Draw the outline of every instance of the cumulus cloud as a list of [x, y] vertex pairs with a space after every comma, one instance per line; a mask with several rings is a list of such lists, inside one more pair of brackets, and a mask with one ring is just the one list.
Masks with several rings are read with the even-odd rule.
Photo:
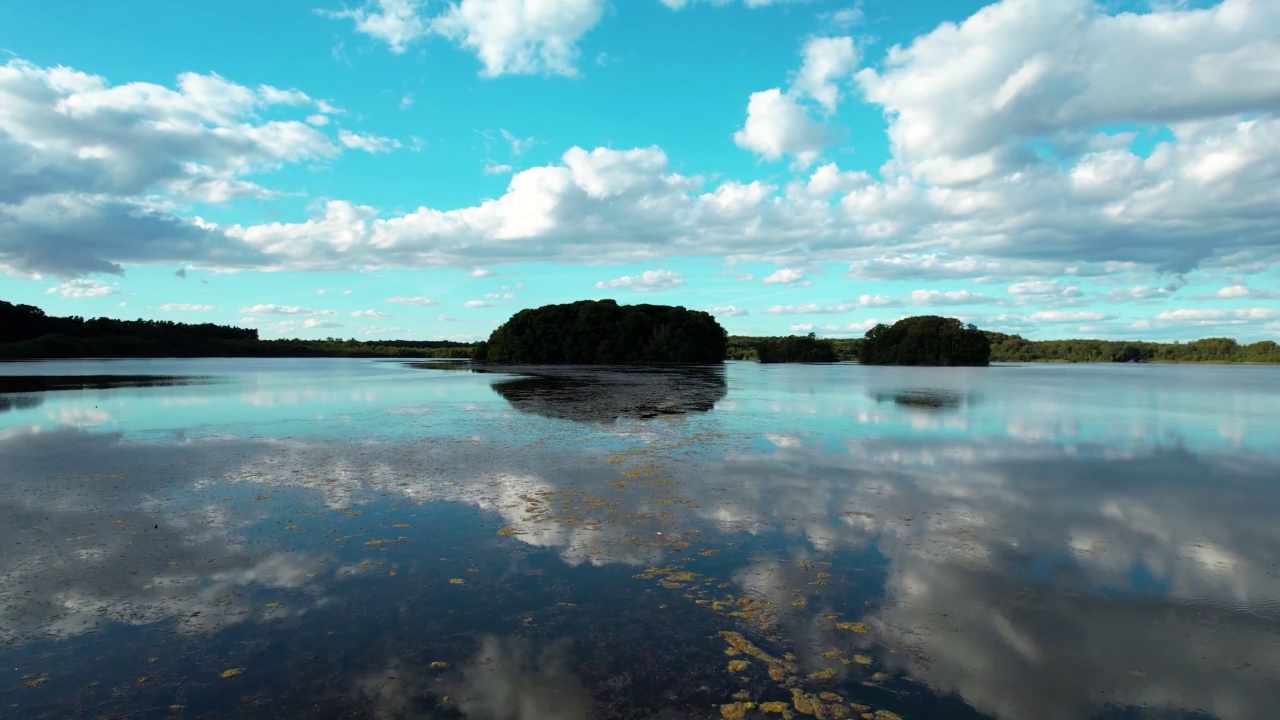
[[784, 268], [778, 270], [766, 277], [761, 281], [765, 284], [786, 284], [790, 285], [807, 284], [804, 272], [802, 270], [794, 268]]
[[577, 41], [598, 23], [604, 12], [605, 0], [560, 0], [553, 2], [538, 0], [461, 0], [431, 21], [431, 29], [475, 53], [483, 65], [481, 75], [492, 77], [507, 74], [530, 74], [541, 73], [576, 75]]
[[258, 304], [240, 308], [240, 313], [246, 315], [300, 315], [323, 316], [335, 316], [339, 314], [336, 310], [317, 310], [300, 306], [288, 306], [273, 304]]
[[851, 37], [818, 37], [808, 40], [803, 49], [803, 64], [792, 86], [794, 91], [811, 98], [820, 104], [827, 114], [834, 112], [841, 95], [841, 82], [850, 78], [858, 62], [858, 54]]
[[1140, 301], [1165, 298], [1173, 296], [1177, 290], [1176, 286], [1157, 287], [1142, 285], [1108, 291], [1103, 297], [1110, 302]]
[[[658, 0], [668, 7], [677, 10], [693, 4], [702, 3], [721, 6], [731, 4], [735, 0]], [[749, 8], [757, 8], [778, 5], [807, 3], [813, 0], [742, 0], [743, 4]]]
[[745, 316], [749, 314], [747, 309], [732, 305], [710, 308], [707, 312], [718, 317], [730, 317]]
[[416, 306], [433, 306], [438, 305], [441, 303], [426, 297], [409, 297], [398, 296], [385, 299], [383, 302]]
[[1255, 321], [1265, 321], [1280, 318], [1280, 310], [1272, 308], [1218, 309], [1195, 309], [1182, 308], [1164, 311], [1157, 314], [1154, 319], [1158, 321], [1169, 321], [1188, 322], [1195, 324], [1241, 323]]
[[494, 276], [496, 274], [494, 271], [481, 267], [474, 267], [467, 273], [472, 277], [481, 278]]
[[493, 306], [491, 304], [483, 300], [471, 300], [464, 303], [464, 308], [486, 308]]
[[974, 293], [968, 290], [948, 291], [924, 290], [914, 290], [906, 298], [907, 303], [913, 305], [931, 306], [981, 304], [991, 302], [990, 297], [980, 293]]
[[1056, 310], [1032, 313], [1028, 318], [1031, 322], [1040, 323], [1067, 323], [1094, 322], [1115, 319], [1117, 315], [1095, 311], [1063, 311]]
[[379, 319], [392, 317], [390, 314], [370, 309], [369, 310], [355, 311], [350, 313], [350, 316], [354, 318], [377, 318]]
[[104, 78], [63, 67], [44, 68], [15, 58], [0, 67], [0, 191], [0, 266], [19, 272], [72, 276], [98, 272], [121, 274], [123, 264], [178, 261], [230, 263], [245, 267], [267, 262], [264, 255], [197, 218], [182, 218], [174, 212], [174, 203], [213, 202], [270, 196], [272, 192], [245, 178], [287, 163], [325, 160], [339, 155], [343, 148], [313, 126], [299, 120], [261, 119], [266, 110], [276, 115], [289, 109], [335, 111], [298, 90], [238, 85], [218, 75], [180, 74], [174, 87], [142, 82], [113, 85]]
[[684, 284], [685, 278], [678, 272], [663, 270], [648, 270], [636, 276], [625, 276], [612, 280], [596, 282], [595, 287], [603, 289], [626, 289], [640, 291], [649, 291], [670, 289]]
[[89, 279], [76, 279], [67, 281], [46, 290], [46, 294], [58, 294], [65, 298], [85, 298], [106, 296], [120, 293], [118, 288], [112, 285], [106, 285], [100, 281]]
[[177, 303], [167, 303], [156, 308], [161, 311], [174, 312], [212, 312], [217, 309], [212, 305], [208, 305]]
[[1244, 298], [1253, 299], [1273, 299], [1280, 298], [1280, 293], [1255, 289], [1239, 284], [1223, 287], [1209, 297], [1221, 299], [1240, 299]]
[[1280, 96], [1280, 77], [1273, 69], [1280, 60], [1280, 44], [1273, 30], [1280, 22], [1280, 7], [1274, 3], [1228, 0], [1210, 8], [1190, 9], [1174, 4], [1158, 6], [1150, 12], [1109, 15], [1093, 0], [1003, 0], [983, 8], [959, 25], [948, 23], [906, 45], [891, 48], [881, 70], [867, 68], [856, 75], [866, 98], [883, 106], [890, 119], [890, 135], [896, 157], [916, 175], [940, 183], [963, 182], [984, 177], [1023, 160], [1017, 149], [1023, 141], [1128, 121], [1173, 124], [1191, 119], [1273, 111]]
[[420, 11], [425, 3], [420, 0], [370, 0], [363, 7], [339, 11], [320, 11], [323, 15], [333, 18], [345, 18], [353, 20], [357, 31], [386, 43], [393, 53], [403, 53], [412, 42], [426, 34], [429, 28]]
[[733, 138], [739, 147], [756, 153], [770, 161], [780, 160], [784, 156], [794, 156], [796, 166], [802, 168], [812, 164], [823, 150], [835, 141], [835, 137], [823, 123], [814, 120], [794, 96], [784, 93], [777, 87], [768, 90], [752, 93], [747, 106], [747, 117], [743, 128], [734, 133]]
[[371, 153], [382, 153], [389, 152], [393, 149], [400, 147], [399, 141], [389, 138], [371, 134], [354, 132], [342, 128], [338, 134], [338, 140], [345, 147]]

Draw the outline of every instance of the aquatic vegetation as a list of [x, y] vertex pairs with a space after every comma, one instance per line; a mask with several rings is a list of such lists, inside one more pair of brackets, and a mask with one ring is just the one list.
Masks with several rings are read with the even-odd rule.
[[731, 660], [728, 664], [728, 672], [731, 674], [738, 674], [745, 670], [750, 664], [748, 661], [742, 660]]
[[449, 584], [456, 585], [461, 585], [465, 584], [465, 580], [461, 578], [452, 578], [448, 580]]
[[751, 702], [733, 702], [735, 703], [724, 704], [720, 706], [721, 717], [725, 720], [744, 720], [747, 716], [747, 711], [755, 707], [755, 704]]
[[224, 671], [220, 674], [220, 677], [225, 679], [234, 677], [242, 674], [245, 668], [234, 668], [228, 669]]
[[866, 624], [859, 622], [840, 622], [835, 624], [838, 629], [851, 631], [857, 633], [866, 633], [870, 630]]

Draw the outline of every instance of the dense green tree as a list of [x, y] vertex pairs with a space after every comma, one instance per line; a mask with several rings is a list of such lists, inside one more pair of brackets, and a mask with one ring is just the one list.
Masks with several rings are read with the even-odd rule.
[[971, 324], [967, 325], [955, 319], [936, 316], [918, 316], [903, 319], [890, 326], [879, 324], [867, 332], [859, 354], [859, 361], [865, 364], [894, 365], [984, 366], [989, 364], [991, 352], [990, 343], [986, 335]]
[[594, 364], [644, 363], [720, 363], [726, 357], [727, 335], [711, 314], [674, 306], [648, 305], [620, 306], [613, 299], [544, 306], [518, 312], [491, 334], [483, 350], [484, 360], [495, 363], [571, 363]]
[[809, 362], [818, 363], [836, 362], [838, 359], [834, 345], [831, 341], [817, 338], [812, 332], [805, 336], [790, 336], [778, 338], [765, 338], [757, 346], [758, 362], [765, 363]]

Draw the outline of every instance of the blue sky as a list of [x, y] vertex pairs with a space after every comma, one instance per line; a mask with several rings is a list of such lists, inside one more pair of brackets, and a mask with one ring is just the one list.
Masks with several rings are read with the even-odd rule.
[[1268, 0], [1145, 4], [1062, 0], [1002, 0], [996, 3], [803, 0], [427, 0], [129, 3], [68, 0], [0, 6], [0, 297], [59, 313], [257, 326], [264, 336], [480, 339], [518, 309], [585, 298], [678, 304], [713, 311], [730, 333], [859, 336], [872, 324], [917, 314], [942, 314], [1034, 338], [1095, 337], [1171, 340], [1226, 335], [1249, 341], [1280, 338], [1280, 5]]

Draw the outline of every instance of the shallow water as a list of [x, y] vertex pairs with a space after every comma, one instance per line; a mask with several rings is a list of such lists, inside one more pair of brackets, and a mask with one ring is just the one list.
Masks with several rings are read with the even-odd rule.
[[1280, 701], [1280, 367], [1049, 365], [943, 369], [731, 364], [703, 369], [571, 368], [423, 368], [385, 360], [96, 360], [1, 365], [0, 437], [0, 717], [420, 718], [543, 719], [781, 717], [965, 718], [1273, 718]]

